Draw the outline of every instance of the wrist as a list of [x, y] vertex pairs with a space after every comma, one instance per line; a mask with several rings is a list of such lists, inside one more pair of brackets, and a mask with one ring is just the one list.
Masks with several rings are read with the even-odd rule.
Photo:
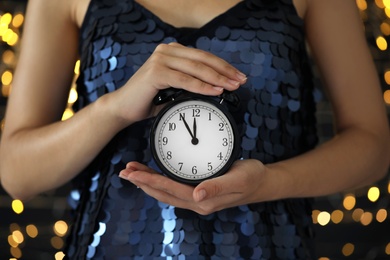
[[94, 108], [93, 109], [97, 115], [93, 118], [99, 118], [102, 124], [109, 126], [114, 132], [118, 132], [129, 125], [133, 123], [126, 118], [122, 116], [119, 107], [115, 101], [114, 93], [108, 93], [99, 98], [95, 103], [93, 103]]
[[269, 200], [276, 200], [294, 197], [294, 195], [292, 192], [294, 189], [295, 183], [294, 185], [294, 180], [291, 176], [286, 168], [280, 163], [273, 163], [265, 165], [265, 169], [264, 174], [265, 184], [268, 191]]

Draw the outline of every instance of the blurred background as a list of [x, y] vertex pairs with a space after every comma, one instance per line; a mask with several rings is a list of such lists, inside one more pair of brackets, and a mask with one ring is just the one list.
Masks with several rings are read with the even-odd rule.
[[[313, 220], [317, 237], [317, 243], [318, 259], [324, 260], [331, 259], [390, 259], [390, 174], [386, 178], [370, 186], [325, 197], [316, 198], [313, 213]], [[17, 200], [12, 200], [0, 186], [0, 260], [7, 259], [63, 259], [62, 251], [68, 230], [71, 218], [67, 204], [67, 195], [69, 187], [65, 187], [43, 194], [28, 202], [23, 203]], [[13, 74], [17, 64], [18, 56], [23, 29], [26, 0], [0, 0], [0, 7], [0, 116], [1, 128], [4, 123], [4, 112], [7, 99], [12, 89]], [[388, 45], [390, 38], [390, 0], [355, 0], [359, 8], [367, 38], [381, 80], [384, 100], [387, 106], [388, 115], [390, 115], [390, 51]], [[332, 136], [332, 114], [330, 106], [324, 96], [318, 103], [318, 126], [320, 141], [325, 141]], [[64, 114], [64, 119], [71, 117], [73, 113], [71, 106], [77, 98], [77, 93], [73, 86], [69, 96], [68, 107]], [[78, 63], [75, 63], [75, 78], [78, 73]], [[321, 84], [318, 80], [318, 88], [321, 89]]]

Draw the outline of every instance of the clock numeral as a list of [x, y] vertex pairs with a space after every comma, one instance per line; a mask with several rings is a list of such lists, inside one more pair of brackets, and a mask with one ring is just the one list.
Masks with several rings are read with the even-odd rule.
[[223, 160], [223, 156], [222, 152], [220, 152], [217, 157], [219, 160]]
[[197, 166], [193, 166], [192, 168], [192, 172], [195, 176], [197, 174], [198, 170], [197, 171]]
[[224, 126], [225, 128], [225, 124], [223, 123], [219, 123], [219, 131], [223, 131], [225, 130]]
[[228, 146], [228, 139], [227, 138], [223, 138], [222, 146], [223, 145], [224, 146]]
[[183, 167], [184, 164], [181, 162], [178, 163], [179, 167], [179, 171], [181, 171]]
[[168, 138], [167, 137], [163, 137], [162, 142], [163, 145], [167, 145], [168, 143]]
[[208, 120], [211, 121], [212, 119], [212, 113], [209, 113], [209, 115]]
[[193, 109], [193, 117], [200, 117], [200, 109]]
[[172, 153], [173, 152], [169, 151], [168, 150], [166, 158], [169, 160], [172, 159]]
[[169, 123], [168, 128], [169, 131], [175, 131], [176, 129], [176, 124], [174, 123]]
[[185, 121], [185, 113], [180, 113], [179, 116], [179, 121]]
[[208, 171], [212, 171], [213, 169], [213, 167], [210, 161], [208, 164]]

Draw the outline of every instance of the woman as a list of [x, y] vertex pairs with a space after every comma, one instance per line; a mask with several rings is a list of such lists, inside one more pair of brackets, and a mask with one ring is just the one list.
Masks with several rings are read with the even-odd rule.
[[[389, 133], [377, 75], [367, 47], [354, 1], [288, 0], [273, 1], [265, 0], [190, 1], [172, 0], [157, 1], [139, 0], [116, 1], [96, 0], [51, 1], [31, 0], [28, 7], [21, 54], [6, 115], [6, 121], [1, 144], [1, 182], [13, 198], [25, 199], [73, 180], [76, 185], [71, 195], [76, 214], [66, 253], [69, 258], [107, 258], [111, 259], [164, 258], [301, 259], [314, 258], [310, 229], [310, 203], [305, 197], [322, 196], [371, 183], [384, 176], [389, 164]], [[160, 174], [152, 159], [148, 138], [151, 122], [161, 107], [153, 105], [152, 99], [160, 92], [171, 87], [210, 96], [219, 96], [224, 90], [236, 92], [241, 102], [235, 117], [240, 133], [240, 157], [226, 174], [203, 182], [195, 187], [182, 184]], [[316, 147], [313, 87], [305, 45], [307, 40], [333, 106], [336, 131], [335, 137], [326, 143]], [[75, 108], [78, 112], [68, 120], [60, 122], [72, 78], [72, 68], [79, 54], [81, 61], [81, 75], [78, 81], [79, 99]]]

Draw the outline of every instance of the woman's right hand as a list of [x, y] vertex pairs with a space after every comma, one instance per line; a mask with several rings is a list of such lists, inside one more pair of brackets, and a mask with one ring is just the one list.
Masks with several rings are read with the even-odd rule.
[[222, 93], [224, 89], [231, 91], [236, 89], [242, 84], [246, 83], [246, 76], [227, 62], [207, 52], [193, 48], [187, 47], [177, 43], [159, 44], [152, 55], [122, 88], [112, 94], [115, 111], [119, 117], [129, 124], [156, 115], [156, 106], [152, 105], [152, 100], [160, 90], [172, 87], [185, 90], [191, 92], [205, 95], [216, 96]]

